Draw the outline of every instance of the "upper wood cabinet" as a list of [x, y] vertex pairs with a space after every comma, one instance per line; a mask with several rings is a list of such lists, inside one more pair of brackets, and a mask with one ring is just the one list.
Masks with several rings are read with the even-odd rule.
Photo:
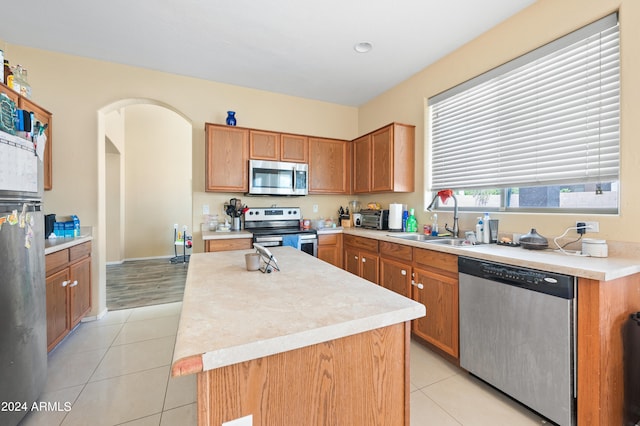
[[273, 132], [254, 130], [250, 130], [249, 141], [249, 159], [304, 163], [308, 163], [308, 137], [301, 135], [284, 134]]
[[313, 138], [309, 137], [309, 194], [349, 194], [351, 190], [350, 185], [350, 179], [349, 166], [351, 162], [350, 149], [351, 151], [351, 143], [347, 141], [331, 139]]
[[249, 129], [206, 123], [205, 127], [206, 139], [206, 163], [205, 167], [206, 177], [205, 190], [223, 192], [248, 192], [248, 160], [249, 138]]
[[393, 123], [361, 137], [353, 141], [354, 154], [353, 159], [354, 193], [381, 192], [413, 192], [415, 188], [414, 174], [415, 166], [415, 126], [397, 123]]
[[20, 95], [4, 84], [0, 83], [0, 93], [6, 94], [9, 98], [15, 102], [17, 108], [33, 112], [37, 121], [39, 121], [42, 125], [46, 125], [45, 134], [47, 138], [43, 161], [43, 170], [44, 190], [51, 190], [53, 186], [52, 169], [52, 134], [52, 114], [32, 101]]
[[368, 193], [371, 189], [371, 135], [368, 134], [357, 139], [352, 142], [353, 154], [353, 193]]
[[281, 134], [280, 137], [280, 156], [282, 161], [308, 163], [309, 161], [309, 146], [308, 137], [303, 135]]
[[278, 161], [280, 158], [280, 134], [276, 133], [256, 130], [249, 130], [249, 158], [252, 159]]

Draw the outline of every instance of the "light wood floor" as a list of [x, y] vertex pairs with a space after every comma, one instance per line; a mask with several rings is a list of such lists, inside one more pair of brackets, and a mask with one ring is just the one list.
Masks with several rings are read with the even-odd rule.
[[163, 304], [182, 301], [188, 266], [188, 263], [171, 263], [169, 259], [149, 259], [151, 260], [128, 261], [118, 265], [107, 265], [106, 270], [107, 309], [111, 311], [151, 305]]

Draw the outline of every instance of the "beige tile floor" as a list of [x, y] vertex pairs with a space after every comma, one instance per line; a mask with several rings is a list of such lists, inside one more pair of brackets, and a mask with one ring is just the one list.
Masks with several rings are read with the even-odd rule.
[[[33, 412], [26, 416], [21, 426], [114, 425], [141, 426], [196, 425], [195, 376], [172, 378], [169, 372], [179, 317], [181, 302], [111, 312], [99, 321], [83, 323], [49, 355], [48, 380], [41, 400], [49, 402], [60, 410]], [[411, 426], [484, 425], [533, 425], [545, 423], [541, 418], [447, 362], [418, 343], [411, 342]]]

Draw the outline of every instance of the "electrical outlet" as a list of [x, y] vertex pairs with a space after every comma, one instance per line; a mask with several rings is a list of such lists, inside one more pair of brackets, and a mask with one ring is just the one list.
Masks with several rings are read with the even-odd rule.
[[252, 415], [248, 415], [241, 418], [239, 418], [225, 422], [222, 423], [222, 426], [252, 426], [253, 424], [252, 419]]
[[210, 209], [208, 204], [206, 204], [202, 206], [202, 213], [203, 215], [207, 215], [210, 214]]
[[313, 213], [318, 213], [318, 204], [313, 204]]
[[[578, 227], [581, 225], [577, 225], [583, 223], [585, 227], [584, 231], [586, 232], [584, 233], [598, 233], [599, 231], [599, 222], [595, 221], [577, 221], [576, 223], [576, 227]], [[577, 232], [580, 233], [582, 232]]]

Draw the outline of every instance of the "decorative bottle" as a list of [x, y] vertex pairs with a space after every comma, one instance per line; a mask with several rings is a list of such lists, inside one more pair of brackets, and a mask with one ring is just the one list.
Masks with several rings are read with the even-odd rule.
[[236, 122], [235, 113], [234, 111], [227, 111], [227, 113], [226, 124], [230, 126], [236, 126]]

